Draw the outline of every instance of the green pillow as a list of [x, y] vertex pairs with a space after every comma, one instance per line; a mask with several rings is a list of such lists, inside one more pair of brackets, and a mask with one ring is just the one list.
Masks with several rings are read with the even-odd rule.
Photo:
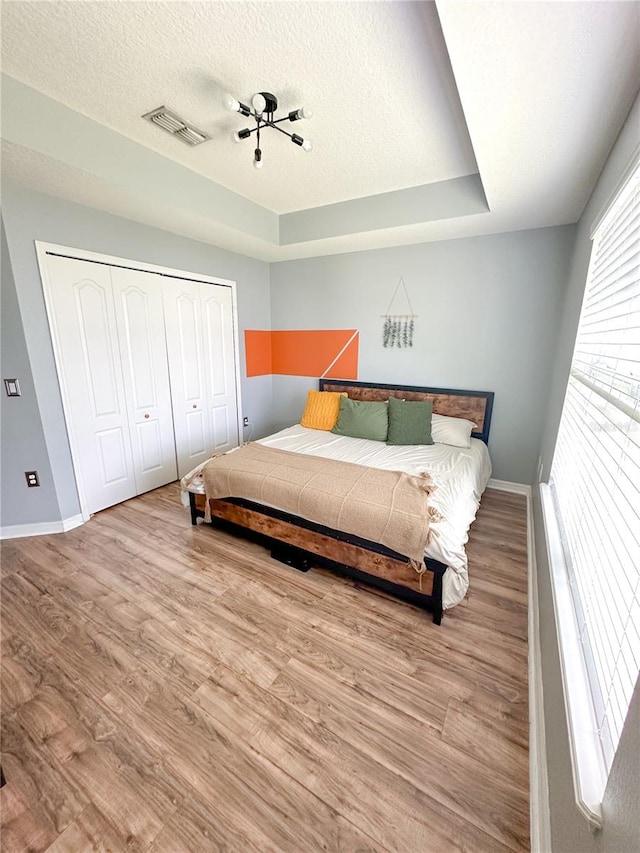
[[432, 407], [432, 401], [405, 401], [389, 396], [388, 405], [389, 425], [387, 443], [393, 445], [424, 445], [433, 444], [431, 433]]
[[341, 397], [338, 420], [331, 432], [336, 434], [384, 442], [387, 438], [388, 428], [388, 407], [387, 402], [368, 402], [352, 400], [347, 397]]

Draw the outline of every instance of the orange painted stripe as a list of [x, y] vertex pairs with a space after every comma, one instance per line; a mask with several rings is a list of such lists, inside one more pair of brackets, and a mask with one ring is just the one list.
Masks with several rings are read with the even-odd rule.
[[245, 330], [246, 377], [262, 375], [267, 375], [272, 373], [272, 356], [271, 331], [253, 330]]
[[245, 330], [245, 341], [247, 376], [263, 375], [267, 373], [316, 377], [324, 376], [337, 378], [356, 379], [358, 363], [358, 336], [355, 329], [349, 330], [319, 330], [267, 331]]
[[324, 378], [333, 378], [357, 380], [358, 376], [359, 335], [357, 333], [355, 337], [329, 370], [322, 374]]

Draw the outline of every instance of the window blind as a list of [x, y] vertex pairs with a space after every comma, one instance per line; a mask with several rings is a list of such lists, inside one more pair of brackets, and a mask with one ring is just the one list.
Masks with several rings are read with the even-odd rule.
[[611, 767], [640, 667], [640, 166], [637, 167], [595, 233], [581, 317], [551, 472], [550, 484], [561, 533], [582, 648], [588, 672], [603, 753], [607, 767]]

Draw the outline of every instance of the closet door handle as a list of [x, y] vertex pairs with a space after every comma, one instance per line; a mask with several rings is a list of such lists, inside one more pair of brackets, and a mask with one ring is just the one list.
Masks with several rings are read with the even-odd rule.
[[145, 413], [144, 416], [145, 419], [147, 419], [151, 416], [147, 413]]
[[197, 409], [197, 404], [193, 404], [192, 408], [195, 409]]

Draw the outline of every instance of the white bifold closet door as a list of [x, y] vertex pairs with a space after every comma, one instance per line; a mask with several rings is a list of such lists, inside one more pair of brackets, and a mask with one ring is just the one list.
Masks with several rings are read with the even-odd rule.
[[239, 443], [231, 287], [221, 285], [214, 286], [199, 282], [167, 278], [163, 286], [167, 348], [169, 361], [178, 467], [178, 475], [182, 476], [215, 453], [222, 453]]
[[206, 283], [150, 271], [136, 270], [122, 264], [77, 259], [46, 252], [46, 292], [58, 372], [63, 391], [65, 414], [84, 509], [90, 514], [179, 478], [211, 455], [236, 447], [239, 439], [232, 287], [228, 284]]
[[111, 267], [111, 275], [125, 397], [131, 441], [135, 481], [138, 495], [175, 480], [177, 476], [175, 445], [164, 327], [164, 311], [159, 276], [135, 270]]
[[176, 479], [177, 473], [164, 328], [162, 294], [159, 276], [49, 254], [46, 265], [52, 285], [49, 290], [60, 378], [67, 400], [66, 412], [67, 426], [72, 436], [76, 467], [80, 467], [82, 488], [87, 511], [92, 513]]

